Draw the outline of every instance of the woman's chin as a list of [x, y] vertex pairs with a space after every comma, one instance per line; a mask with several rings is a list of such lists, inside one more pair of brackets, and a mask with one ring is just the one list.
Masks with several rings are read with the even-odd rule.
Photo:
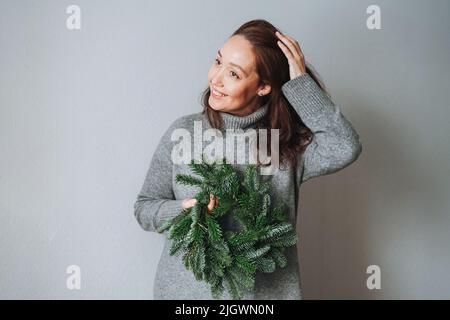
[[209, 101], [209, 106], [216, 111], [224, 111], [223, 107], [221, 105], [211, 101]]

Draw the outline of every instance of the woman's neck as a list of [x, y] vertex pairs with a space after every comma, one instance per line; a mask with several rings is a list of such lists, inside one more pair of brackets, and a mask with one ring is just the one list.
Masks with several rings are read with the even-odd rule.
[[263, 104], [265, 105], [260, 106], [254, 111], [244, 116], [240, 116], [233, 114], [222, 112], [220, 112], [223, 122], [225, 129], [230, 128], [239, 128], [244, 129], [248, 127], [252, 127], [267, 114], [268, 110], [268, 103]]

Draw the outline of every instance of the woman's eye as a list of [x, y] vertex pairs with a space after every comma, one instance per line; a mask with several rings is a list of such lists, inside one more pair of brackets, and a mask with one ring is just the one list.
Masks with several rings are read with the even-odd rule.
[[[233, 74], [232, 76], [236, 78], [236, 79], [240, 79], [238, 75], [233, 71], [231, 71], [231, 74]], [[221, 63], [219, 59], [217, 57], [215, 60], [215, 64], [219, 64]]]

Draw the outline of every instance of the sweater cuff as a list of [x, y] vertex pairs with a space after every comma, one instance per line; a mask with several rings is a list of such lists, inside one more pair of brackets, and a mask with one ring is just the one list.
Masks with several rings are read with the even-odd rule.
[[328, 109], [327, 106], [333, 106], [334, 104], [330, 98], [326, 94], [318, 85], [308, 73], [305, 73], [283, 84], [282, 89], [285, 96], [298, 113], [302, 119], [314, 116], [316, 113], [321, 112], [326, 109]]
[[163, 203], [160, 207], [158, 214], [158, 227], [163, 223], [168, 220], [177, 216], [181, 213], [182, 209], [182, 205], [183, 199], [179, 200], [168, 200]]

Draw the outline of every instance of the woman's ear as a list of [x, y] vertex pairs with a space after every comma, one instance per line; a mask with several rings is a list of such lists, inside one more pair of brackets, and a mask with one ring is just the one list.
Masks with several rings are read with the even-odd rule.
[[259, 96], [264, 96], [270, 93], [271, 91], [271, 86], [268, 84], [267, 84], [263, 85], [263, 86], [259, 88], [258, 93]]

